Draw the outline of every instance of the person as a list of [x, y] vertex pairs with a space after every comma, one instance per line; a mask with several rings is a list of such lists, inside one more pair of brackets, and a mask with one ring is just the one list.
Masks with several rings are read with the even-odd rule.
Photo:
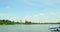
[[55, 30], [58, 31], [58, 28]]

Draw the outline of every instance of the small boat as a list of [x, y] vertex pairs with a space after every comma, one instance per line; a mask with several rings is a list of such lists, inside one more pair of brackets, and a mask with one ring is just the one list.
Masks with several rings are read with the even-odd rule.
[[51, 32], [60, 32], [60, 26], [52, 26], [49, 28]]

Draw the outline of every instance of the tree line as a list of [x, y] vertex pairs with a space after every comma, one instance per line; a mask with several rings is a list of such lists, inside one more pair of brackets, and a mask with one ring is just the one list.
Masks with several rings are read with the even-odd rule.
[[0, 25], [9, 25], [20, 24], [60, 24], [60, 22], [54, 23], [32, 23], [31, 21], [27, 21], [27, 20], [24, 22], [17, 22], [9, 20], [0, 20]]
[[20, 24], [32, 24], [32, 22], [31, 21], [27, 21], [27, 19], [24, 23], [22, 22], [17, 22], [9, 20], [0, 20], [0, 25], [9, 25]]
[[0, 25], [8, 25], [12, 24], [10, 25], [15, 24], [20, 24], [20, 22], [16, 22], [9, 20], [0, 20]]

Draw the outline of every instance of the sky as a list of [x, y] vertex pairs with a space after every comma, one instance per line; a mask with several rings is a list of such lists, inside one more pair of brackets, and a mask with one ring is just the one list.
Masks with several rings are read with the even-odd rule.
[[26, 20], [34, 22], [60, 22], [60, 0], [0, 0], [0, 19], [5, 19], [17, 21], [23, 20], [22, 21]]

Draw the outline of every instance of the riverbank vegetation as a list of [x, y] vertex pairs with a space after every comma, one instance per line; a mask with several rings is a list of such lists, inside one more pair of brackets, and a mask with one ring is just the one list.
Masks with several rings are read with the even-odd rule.
[[0, 20], [0, 25], [11, 25], [16, 24], [20, 24], [20, 22], [16, 22], [9, 20]]
[[60, 24], [60, 22], [54, 23], [32, 23], [31, 21], [27, 21], [27, 20], [24, 22], [17, 22], [9, 20], [0, 20], [0, 25], [9, 25], [20, 24]]

